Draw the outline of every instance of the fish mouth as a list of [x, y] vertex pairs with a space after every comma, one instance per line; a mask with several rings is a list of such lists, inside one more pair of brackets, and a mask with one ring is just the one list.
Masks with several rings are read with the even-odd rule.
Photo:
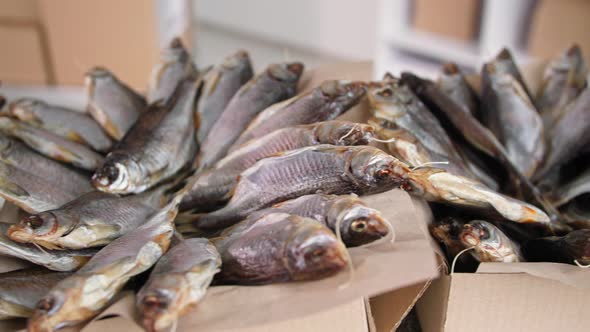
[[464, 229], [460, 235], [460, 238], [463, 243], [467, 245], [473, 246], [477, 246], [480, 242], [480, 238], [478, 234], [479, 233], [477, 229], [471, 225], [467, 224], [465, 226], [464, 224]]
[[6, 234], [7, 237], [16, 242], [22, 243], [26, 243], [30, 242], [33, 238], [33, 231], [30, 227], [26, 227], [23, 225], [21, 225], [22, 221], [18, 223], [13, 225], [12, 225], [7, 229]]
[[101, 191], [114, 192], [123, 191], [129, 188], [129, 175], [126, 167], [118, 163], [113, 164], [105, 165], [98, 170], [92, 177], [91, 181], [95, 188]]
[[243, 50], [238, 50], [236, 53], [231, 56], [227, 57], [223, 63], [222, 66], [228, 69], [230, 69], [234, 68], [238, 66], [245, 61], [249, 59], [249, 55], [247, 51]]
[[141, 321], [142, 325], [146, 331], [151, 332], [156, 332], [160, 329], [166, 327], [166, 322], [162, 321], [161, 319], [163, 315], [166, 311], [169, 303], [166, 298], [159, 294], [150, 294], [141, 299], [140, 305]]

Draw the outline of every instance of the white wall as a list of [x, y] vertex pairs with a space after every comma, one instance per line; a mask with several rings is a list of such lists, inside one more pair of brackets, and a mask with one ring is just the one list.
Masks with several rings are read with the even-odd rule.
[[303, 49], [338, 58], [357, 60], [372, 59], [375, 53], [377, 0], [350, 1], [340, 0], [298, 0], [294, 1], [272, 0], [196, 0], [195, 11], [198, 23], [235, 31], [245, 35], [249, 35], [273, 42]]

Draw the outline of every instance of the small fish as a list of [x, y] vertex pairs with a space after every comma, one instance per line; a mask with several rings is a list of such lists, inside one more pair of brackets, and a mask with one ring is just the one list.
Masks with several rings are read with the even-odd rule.
[[197, 148], [194, 124], [194, 104], [201, 81], [183, 81], [168, 102], [153, 104], [140, 118], [115, 149], [108, 154], [103, 165], [96, 171], [92, 178], [93, 185], [100, 191], [119, 194], [140, 193], [173, 176], [191, 163], [194, 159]]
[[522, 85], [515, 77], [502, 71], [495, 61], [484, 65], [482, 72], [482, 99], [484, 124], [493, 132], [506, 149], [507, 154], [514, 165], [524, 175], [530, 178], [541, 162], [545, 152], [545, 144], [542, 120], [534, 105]]
[[242, 173], [231, 199], [225, 207], [212, 213], [196, 216], [195, 227], [205, 229], [219, 229], [236, 223], [252, 212], [286, 200], [309, 194], [319, 193], [332, 194], [345, 194], [349, 193], [366, 194], [382, 192], [403, 185], [409, 172], [408, 166], [381, 150], [370, 146], [339, 147], [330, 145], [318, 145], [283, 153], [261, 160]]
[[230, 193], [237, 183], [240, 174], [260, 160], [278, 153], [304, 147], [322, 144], [343, 145], [366, 145], [373, 138], [374, 130], [372, 126], [357, 123], [334, 120], [312, 124], [280, 129], [244, 145], [216, 163], [213, 167], [200, 175], [194, 186], [181, 205], [181, 210], [201, 210], [209, 207], [221, 205], [231, 198]]
[[60, 187], [79, 195], [89, 192], [93, 190], [89, 177], [86, 176], [65, 166], [60, 163], [36, 153], [24, 144], [18, 141], [0, 134], [0, 161], [37, 176], [55, 184]]
[[95, 67], [85, 74], [85, 85], [87, 97], [87, 111], [101, 126], [109, 136], [116, 140], [120, 140], [136, 121], [141, 113], [145, 110], [147, 105], [145, 99], [114, 76], [111, 72], [104, 68], [99, 67]]
[[0, 254], [13, 257], [19, 258], [55, 271], [73, 271], [84, 265], [97, 251], [96, 249], [70, 251], [72, 250], [43, 250], [33, 245], [16, 243], [11, 240], [5, 235], [8, 229], [13, 224], [3, 223], [0, 222]]
[[269, 208], [254, 212], [248, 216], [248, 219], [258, 219], [272, 213], [285, 213], [313, 219], [317, 220], [335, 232], [339, 228], [340, 233], [342, 240], [347, 247], [351, 247], [363, 245], [375, 241], [388, 235], [393, 231], [390, 223], [381, 216], [380, 212], [367, 206], [364, 202], [355, 195], [339, 195], [311, 194], [276, 204]]
[[122, 197], [113, 194], [94, 191], [83, 195], [57, 209], [46, 211], [23, 218], [20, 222], [14, 225], [7, 231], [7, 235], [14, 241], [24, 243], [34, 243], [49, 249], [80, 249], [105, 245], [126, 234], [139, 226], [160, 207], [166, 204], [169, 187], [164, 186], [138, 195], [130, 195]]
[[564, 165], [582, 153], [590, 142], [590, 86], [587, 86], [575, 100], [566, 106], [561, 115], [548, 130], [549, 144], [549, 149], [541, 168], [538, 170], [533, 179], [543, 183], [543, 178], [547, 177], [549, 173], [557, 171]]
[[503, 218], [519, 223], [538, 222], [549, 223], [550, 219], [543, 211], [534, 206], [493, 191], [480, 183], [474, 181], [467, 178], [455, 175], [439, 169], [429, 168], [422, 168], [411, 171], [408, 175], [409, 182], [403, 188], [412, 195], [422, 197], [430, 202], [440, 202], [455, 205], [488, 209], [492, 209], [499, 213]]
[[0, 196], [10, 202], [29, 213], [36, 213], [56, 208], [78, 197], [82, 193], [57, 186], [55, 182], [50, 181], [35, 174], [24, 171], [4, 162], [0, 162]]
[[443, 94], [445, 94], [458, 105], [460, 110], [476, 118], [479, 118], [479, 98], [466, 80], [463, 74], [455, 63], [447, 63], [443, 66], [443, 70], [436, 84]]
[[180, 38], [176, 37], [170, 43], [167, 48], [163, 49], [161, 55], [160, 63], [155, 66], [152, 71], [150, 77], [147, 95], [147, 100], [149, 104], [168, 99], [173, 93], [180, 82], [186, 79], [194, 79], [197, 75], [197, 70], [191, 58], [191, 56], [184, 46]]
[[158, 261], [150, 275], [149, 279], [137, 295], [136, 307], [140, 316], [139, 320], [146, 331], [151, 332], [160, 331], [173, 325], [179, 317], [198, 304], [204, 296], [215, 274], [219, 272], [222, 263], [220, 255], [208, 239], [201, 238], [195, 238], [182, 241], [173, 247]]
[[87, 145], [96, 151], [107, 152], [112, 146], [112, 141], [93, 118], [86, 114], [58, 106], [48, 104], [40, 100], [28, 98], [23, 98], [13, 102], [8, 106], [7, 111], [2, 113], [29, 124], [34, 125], [76, 142]]
[[0, 117], [0, 131], [6, 135], [14, 137], [19, 139], [36, 151], [50, 158], [67, 163], [71, 164], [79, 168], [87, 170], [95, 170], [103, 161], [103, 157], [86, 146], [82, 144], [69, 140], [46, 130], [32, 126], [20, 121], [10, 118]]
[[179, 195], [166, 206], [149, 219], [141, 226], [110, 243], [91, 258], [86, 265], [71, 276], [61, 281], [46, 294], [37, 304], [28, 324], [28, 332], [50, 332], [68, 326], [73, 326], [90, 320], [103, 310], [131, 277], [141, 274], [155, 264], [168, 249], [174, 230], [173, 221], [177, 213], [177, 208], [182, 196]]
[[283, 102], [270, 106], [256, 116], [236, 141], [230, 151], [237, 149], [244, 143], [263, 136], [278, 129], [299, 125], [315, 123], [334, 119], [348, 110], [359, 102], [366, 92], [366, 84], [362, 82], [354, 82], [332, 80], [324, 82], [319, 86], [311, 91], [294, 97]]
[[542, 84], [536, 99], [545, 127], [550, 127], [560, 115], [564, 107], [576, 98], [586, 85], [586, 77], [588, 73], [588, 68], [584, 60], [580, 47], [577, 45], [573, 45], [558, 58], [551, 61], [548, 65], [545, 71]]
[[293, 281], [315, 280], [331, 276], [345, 269], [350, 263], [344, 245], [338, 240], [330, 229], [315, 220], [282, 213], [274, 213], [265, 216], [260, 219], [246, 221], [224, 231], [221, 236], [212, 240], [221, 255], [223, 263], [221, 272], [215, 277], [223, 282], [241, 284], [264, 284]]
[[554, 236], [550, 237], [541, 238], [529, 241], [523, 244], [522, 250], [527, 260], [534, 262], [550, 262], [585, 265], [590, 265], [590, 229], [582, 229], [573, 231], [564, 236], [558, 237]]
[[303, 71], [304, 66], [300, 63], [271, 64], [265, 71], [252, 79], [238, 90], [229, 102], [222, 114], [211, 128], [210, 132], [202, 143], [199, 161], [201, 169], [206, 169], [225, 156], [228, 151], [242, 132], [256, 115], [271, 105], [291, 97], [295, 94], [297, 83]]
[[375, 126], [383, 138], [394, 139], [388, 145], [390, 152], [411, 166], [417, 166], [434, 162], [449, 162], [445, 165], [437, 166], [459, 175], [463, 175], [475, 178], [439, 122], [410, 89], [391, 76], [386, 74], [383, 81], [370, 84], [368, 94], [372, 117], [368, 122]]
[[488, 222], [481, 220], [474, 220], [465, 224], [462, 231], [459, 236], [462, 242], [465, 247], [475, 247], [470, 252], [474, 258], [480, 262], [496, 262], [511, 263], [522, 262], [523, 258], [520, 250], [520, 246], [503, 233], [499, 228]]
[[513, 77], [520, 85], [529, 99], [534, 103], [534, 97], [524, 79], [511, 53], [507, 48], [503, 48], [496, 56], [492, 61], [496, 69], [499, 74], [506, 74]]
[[253, 77], [253, 71], [249, 56], [246, 51], [240, 50], [225, 59], [223, 63], [209, 71], [203, 76], [204, 84], [202, 93], [198, 101], [197, 107], [198, 127], [197, 137], [199, 142], [203, 142], [206, 137], [225, 109], [230, 100], [243, 85]]
[[72, 274], [67, 272], [54, 272], [46, 270], [36, 269], [28, 269], [24, 270], [14, 271], [0, 274], [0, 320], [21, 317], [26, 318], [30, 316], [37, 301], [49, 291], [58, 282]]

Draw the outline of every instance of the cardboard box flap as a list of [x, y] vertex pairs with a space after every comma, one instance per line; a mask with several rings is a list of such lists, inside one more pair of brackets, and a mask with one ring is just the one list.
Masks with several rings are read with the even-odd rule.
[[590, 269], [581, 267], [574, 265], [555, 263], [526, 263], [482, 263], [480, 264], [476, 273], [484, 273], [489, 274], [498, 273], [502, 274], [507, 273], [526, 273], [533, 276], [554, 280], [579, 288], [590, 289]]

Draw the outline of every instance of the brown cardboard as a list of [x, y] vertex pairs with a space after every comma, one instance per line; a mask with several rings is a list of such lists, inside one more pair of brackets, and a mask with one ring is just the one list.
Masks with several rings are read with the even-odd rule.
[[0, 0], [0, 21], [3, 19], [17, 20], [21, 20], [36, 21], [38, 17], [37, 7], [36, 0]]
[[585, 0], [545, 0], [540, 2], [534, 12], [530, 29], [530, 35], [528, 45], [528, 49], [531, 54], [540, 58], [554, 58], [560, 54], [574, 43], [579, 44], [584, 52], [587, 62], [590, 61], [590, 36], [588, 32], [590, 29], [590, 22], [588, 19], [590, 12], [590, 2]]
[[480, 2], [479, 0], [447, 0], [443, 1], [431, 0], [413, 0], [413, 24], [415, 29], [458, 40], [469, 41], [474, 40], [478, 31]]
[[0, 58], [0, 79], [4, 82], [19, 84], [48, 84], [51, 80], [51, 75], [46, 58], [47, 54], [42, 37], [40, 26], [34, 21], [15, 19], [0, 19], [0, 45], [2, 45], [2, 54]]
[[90, 67], [98, 65], [107, 67], [124, 81], [139, 90], [145, 89], [152, 66], [157, 62], [159, 54], [157, 40], [156, 10], [155, 1], [132, 0], [122, 1], [111, 0], [91, 1], [63, 0], [59, 1], [45, 0], [37, 0], [42, 23], [46, 31], [57, 84], [74, 85], [83, 85], [83, 75]]

